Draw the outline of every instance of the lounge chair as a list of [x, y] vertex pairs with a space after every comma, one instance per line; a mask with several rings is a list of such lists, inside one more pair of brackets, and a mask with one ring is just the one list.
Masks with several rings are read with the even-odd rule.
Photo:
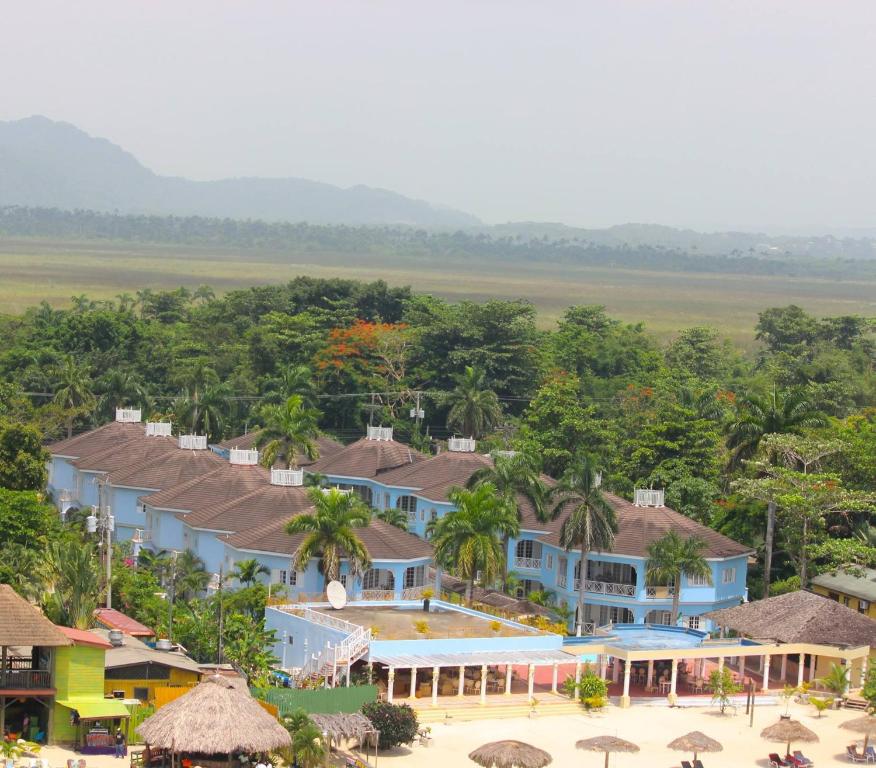
[[769, 763], [771, 768], [789, 768], [789, 763], [781, 759], [777, 753], [770, 753], [769, 756]]
[[792, 754], [788, 753], [784, 758], [786, 762], [790, 764], [794, 768], [806, 768], [807, 764]]
[[691, 763], [688, 761], [681, 761], [681, 764], [682, 768], [692, 768]]
[[792, 753], [797, 760], [799, 764], [806, 766], [814, 766], [814, 762], [803, 754], [801, 751], [797, 750]]
[[704, 767], [701, 761], [697, 759], [693, 761], [693, 767], [696, 768], [704, 768]]
[[869, 762], [876, 762], [876, 749], [873, 745], [868, 745], [866, 752], [866, 756]]
[[862, 763], [867, 762], [867, 757], [864, 755], [857, 752], [856, 745], [848, 745], [846, 749], [848, 759], [852, 762], [858, 763]]

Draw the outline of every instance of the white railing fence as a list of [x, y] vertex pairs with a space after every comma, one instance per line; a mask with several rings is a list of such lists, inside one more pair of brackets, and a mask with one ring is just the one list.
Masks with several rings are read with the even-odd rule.
[[231, 448], [229, 454], [229, 462], [234, 465], [253, 466], [258, 464], [259, 460], [259, 454], [258, 450], [249, 450], [245, 449]]
[[385, 590], [379, 589], [370, 589], [368, 590], [362, 590], [361, 595], [361, 600], [393, 600], [395, 596], [394, 588]]
[[542, 566], [542, 558], [515, 557], [515, 567], [517, 568], [533, 570], [540, 570]]
[[425, 589], [428, 588], [424, 585], [416, 586], [403, 589], [402, 595], [402, 599], [407, 600], [415, 600], [421, 598]]
[[634, 597], [636, 592], [636, 586], [633, 584], [629, 584], [597, 581], [593, 580], [585, 580], [585, 591], [591, 593]]
[[675, 595], [675, 586], [646, 586], [646, 598], [657, 599], [672, 597]]
[[271, 469], [271, 474], [270, 481], [272, 485], [279, 486], [302, 486], [304, 477], [303, 469]]

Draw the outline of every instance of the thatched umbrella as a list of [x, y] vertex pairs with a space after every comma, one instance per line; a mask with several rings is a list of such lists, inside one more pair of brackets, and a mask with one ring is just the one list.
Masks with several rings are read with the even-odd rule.
[[790, 750], [791, 742], [797, 741], [810, 743], [819, 741], [819, 736], [798, 721], [790, 719], [780, 719], [778, 722], [768, 727], [760, 733], [763, 738], [773, 742], [782, 743], [786, 743], [786, 754], [790, 754]]
[[698, 731], [694, 731], [677, 738], [668, 744], [668, 748], [673, 750], [693, 753], [693, 760], [696, 761], [697, 757], [700, 752], [719, 752], [723, 750], [723, 746], [715, 740]]
[[523, 742], [512, 740], [507, 740], [485, 744], [469, 754], [469, 758], [484, 768], [543, 768], [552, 762], [552, 757], [546, 752]]
[[252, 753], [266, 753], [292, 744], [288, 731], [253, 698], [246, 689], [242, 689], [228, 679], [217, 675], [209, 678], [159, 710], [136, 729], [148, 746], [169, 749], [173, 753], [182, 752], [212, 755], [230, 755], [237, 752]]
[[600, 736], [577, 741], [576, 747], [583, 750], [596, 751], [605, 753], [605, 768], [608, 768], [610, 753], [637, 753], [640, 749], [637, 745], [614, 736]]
[[335, 714], [314, 714], [310, 716], [311, 721], [329, 738], [329, 748], [332, 741], [337, 742], [347, 739], [357, 739], [360, 751], [370, 737], [374, 737], [375, 757], [376, 763], [377, 743], [379, 733], [370, 720], [361, 713], [339, 713]]
[[866, 715], [849, 721], [844, 722], [839, 726], [842, 728], [864, 734], [864, 738], [863, 751], [866, 751], [869, 742], [869, 738], [876, 735], [876, 717], [870, 715]]

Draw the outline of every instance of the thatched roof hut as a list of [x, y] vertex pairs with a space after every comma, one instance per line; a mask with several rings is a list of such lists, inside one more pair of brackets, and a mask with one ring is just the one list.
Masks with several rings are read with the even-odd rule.
[[485, 744], [469, 754], [471, 760], [484, 768], [543, 768], [552, 762], [552, 757], [546, 752], [526, 743], [514, 740], [507, 740]]
[[254, 753], [268, 752], [291, 745], [289, 732], [249, 694], [224, 677], [212, 676], [185, 694], [160, 709], [136, 729], [149, 746], [181, 752], [215, 755], [228, 755], [235, 752]]
[[334, 742], [348, 739], [357, 739], [361, 745], [370, 736], [378, 734], [376, 730], [369, 719], [360, 713], [338, 713], [336, 714], [313, 714], [309, 717], [319, 729], [329, 735]]
[[639, 746], [633, 743], [617, 737], [609, 735], [605, 735], [576, 741], [576, 747], [583, 750], [601, 752], [605, 753], [605, 768], [608, 768], [609, 762], [609, 755], [612, 753], [636, 753], [640, 751]]
[[697, 755], [701, 752], [718, 752], [723, 750], [723, 746], [717, 741], [699, 731], [694, 731], [675, 739], [668, 744], [668, 748], [677, 751], [688, 752], [692, 752], [694, 761], [697, 759]]
[[782, 718], [776, 723], [762, 730], [761, 737], [769, 741], [774, 742], [786, 743], [786, 754], [790, 754], [791, 742], [805, 742], [810, 743], [819, 741], [819, 736], [800, 722], [795, 720]]
[[44, 616], [40, 610], [18, 595], [10, 585], [0, 584], [0, 647], [21, 646], [56, 647], [71, 645], [71, 640], [67, 638], [61, 630]]
[[864, 734], [864, 748], [865, 753], [871, 737], [876, 737], [876, 716], [872, 715], [865, 715], [840, 724], [840, 728]]
[[784, 643], [808, 643], [846, 648], [855, 648], [866, 646], [876, 647], [876, 621], [826, 597], [810, 592], [802, 590], [703, 614], [718, 625], [754, 639]]

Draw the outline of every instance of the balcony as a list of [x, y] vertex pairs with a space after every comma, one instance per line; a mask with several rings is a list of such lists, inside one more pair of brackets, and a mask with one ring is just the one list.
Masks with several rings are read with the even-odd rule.
[[4, 673], [0, 673], [0, 689], [5, 690], [45, 690], [53, 688], [50, 671], [37, 669], [16, 669], [7, 669]]
[[514, 564], [515, 568], [519, 569], [534, 570], [540, 570], [542, 567], [542, 559], [533, 557], [515, 557]]
[[360, 599], [370, 601], [391, 600], [395, 600], [395, 593], [394, 589], [367, 589], [361, 591]]
[[417, 600], [422, 598], [424, 590], [428, 588], [425, 584], [419, 586], [415, 586], [404, 588], [402, 594], [402, 600]]
[[[614, 596], [631, 597], [636, 597], [636, 585], [632, 584], [611, 582], [605, 582], [587, 579], [585, 582], [585, 592], [594, 594], [598, 594]], [[580, 579], [574, 579], [574, 590], [578, 591], [580, 587]]]
[[675, 594], [675, 586], [646, 586], [646, 599], [671, 599]]

